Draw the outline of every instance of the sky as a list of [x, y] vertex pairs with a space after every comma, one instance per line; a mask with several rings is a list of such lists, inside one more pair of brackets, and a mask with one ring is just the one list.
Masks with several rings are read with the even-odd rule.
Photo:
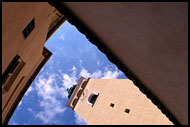
[[8, 125], [85, 125], [89, 124], [85, 121], [76, 113], [70, 108], [66, 106], [68, 100], [68, 96], [67, 89], [76, 84], [79, 80], [81, 76], [87, 78], [110, 79], [125, 79], [127, 78], [115, 65], [110, 62], [104, 54], [100, 52], [96, 46], [89, 42], [87, 38], [77, 30], [75, 26], [66, 21], [59, 28], [49, 39], [44, 46], [49, 49], [53, 54], [41, 70], [23, 97], [11, 118]]

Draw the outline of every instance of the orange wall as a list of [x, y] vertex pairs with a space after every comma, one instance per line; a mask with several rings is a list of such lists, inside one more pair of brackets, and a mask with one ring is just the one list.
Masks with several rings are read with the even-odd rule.
[[[25, 63], [24, 67], [18, 75], [8, 92], [2, 95], [2, 122], [6, 117], [6, 116], [19, 93], [24, 88], [25, 84], [30, 77], [32, 73], [43, 59], [42, 51], [45, 43], [46, 37], [51, 19], [52, 13], [54, 9], [53, 7], [46, 2], [3, 2], [2, 5], [2, 75], [14, 57], [18, 54]], [[35, 19], [35, 27], [34, 29], [25, 40], [22, 34], [22, 31], [34, 17]], [[14, 93], [13, 95], [13, 92], [17, 86], [17, 85], [19, 81], [24, 75], [25, 77]], [[7, 102], [8, 104], [9, 105], [5, 106]]]

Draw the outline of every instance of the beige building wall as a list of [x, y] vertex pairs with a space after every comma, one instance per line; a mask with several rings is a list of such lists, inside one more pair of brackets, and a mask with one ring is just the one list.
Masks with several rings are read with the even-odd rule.
[[[122, 125], [122, 124], [127, 125], [158, 125], [163, 124], [168, 125], [172, 125], [173, 124], [157, 107], [157, 106], [152, 103], [150, 99], [147, 98], [145, 94], [141, 93], [139, 89], [135, 86], [131, 80], [127, 79], [90, 79], [87, 84], [85, 88], [73, 110], [85, 120], [88, 124], [93, 125], [117, 124]], [[89, 97], [91, 93], [95, 93], [99, 93], [99, 94], [93, 106], [93, 107], [87, 103]], [[128, 112], [130, 113], [125, 113], [125, 109], [131, 110]], [[109, 106], [112, 102], [115, 106], [113, 107]]]
[[[25, 63], [23, 68], [19, 73], [9, 89], [6, 93], [2, 93], [2, 123], [5, 124], [10, 117], [11, 108], [14, 104], [16, 99], [19, 95], [25, 86], [27, 82], [33, 73], [44, 58], [42, 54], [44, 45], [45, 44], [49, 26], [51, 22], [53, 10], [54, 12], [55, 8], [50, 5], [46, 2], [3, 2], [2, 5], [2, 76], [5, 71], [15, 56], [19, 55], [23, 62]], [[22, 32], [26, 26], [30, 23], [33, 18], [35, 19], [35, 26], [33, 30], [25, 40], [23, 36]]]

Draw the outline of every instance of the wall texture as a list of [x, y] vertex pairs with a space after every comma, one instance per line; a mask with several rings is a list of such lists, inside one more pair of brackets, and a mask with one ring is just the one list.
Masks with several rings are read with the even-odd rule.
[[[2, 94], [2, 123], [4, 123], [7, 118], [11, 108], [15, 102], [16, 98], [17, 98], [24, 87], [25, 87], [26, 83], [36, 69], [40, 63], [44, 58], [42, 54], [43, 48], [46, 41], [46, 37], [51, 20], [51, 15], [54, 9], [52, 6], [47, 3], [41, 2], [3, 2], [2, 5], [2, 75], [14, 57], [18, 54], [25, 63], [24, 67], [18, 75], [8, 91], [4, 94]], [[25, 40], [22, 33], [24, 29], [30, 22], [34, 18], [35, 20], [35, 27], [33, 31], [29, 35]]]
[[[166, 125], [170, 124], [169, 125], [173, 124], [157, 107], [157, 106], [152, 103], [151, 100], [146, 97], [133, 83], [133, 82], [128, 79], [90, 79], [87, 84], [84, 90], [84, 91], [74, 109], [74, 111], [82, 117], [88, 124], [93, 125], [115, 125], [158, 125], [164, 124]], [[99, 94], [93, 107], [87, 103], [88, 98], [90, 94], [95, 92], [99, 93]], [[125, 109], [129, 109], [131, 111], [128, 113], [124, 113]], [[114, 105], [114, 107], [109, 106], [112, 102]]]
[[[188, 82], [187, 78], [188, 74], [188, 36], [187, 38], [188, 30], [188, 6], [186, 2], [181, 3], [177, 2], [169, 3], [165, 2], [163, 3], [159, 2], [153, 3], [148, 2], [144, 3], [127, 2], [123, 3], [114, 2], [108, 3], [100, 2], [93, 3], [87, 2], [83, 3], [77, 2], [65, 2], [58, 4], [53, 4], [68, 17], [68, 21], [72, 23], [94, 43], [100, 48], [103, 46], [110, 50], [101, 50], [107, 55], [109, 59], [113, 59], [113, 54], [118, 58], [113, 62], [128, 76], [132, 79], [130, 76], [132, 74], [136, 82], [134, 83], [140, 88], [146, 88], [144, 93], [146, 93], [159, 107], [165, 114], [177, 124], [188, 124]], [[90, 32], [96, 33], [94, 35], [88, 34]], [[97, 40], [97, 36], [101, 41]]]

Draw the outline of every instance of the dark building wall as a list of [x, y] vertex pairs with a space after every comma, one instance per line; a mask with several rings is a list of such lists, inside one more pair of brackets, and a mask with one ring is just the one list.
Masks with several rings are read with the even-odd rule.
[[[188, 30], [188, 7], [187, 3], [165, 3], [137, 3], [133, 2], [127, 3], [118, 3], [114, 2], [110, 3], [91, 3], [87, 2], [83, 3], [77, 2], [64, 2], [60, 4], [52, 3], [68, 17], [68, 21], [75, 25], [78, 29], [94, 42], [100, 49], [103, 44], [108, 50], [102, 50], [105, 54], [109, 55], [109, 59], [113, 58], [110, 54], [114, 54], [120, 62], [114, 62], [125, 72], [126, 76], [132, 75], [128, 71], [132, 73], [134, 77], [139, 83], [135, 82], [136, 85], [141, 84], [151, 92], [148, 97], [154, 96], [158, 98], [160, 107], [166, 111], [165, 113], [177, 123], [186, 124], [188, 123], [188, 82], [187, 78], [188, 74], [188, 40], [187, 36]], [[89, 32], [95, 33], [95, 35], [90, 36]], [[97, 36], [101, 41], [97, 43]], [[68, 9], [64, 9], [65, 6]]]

